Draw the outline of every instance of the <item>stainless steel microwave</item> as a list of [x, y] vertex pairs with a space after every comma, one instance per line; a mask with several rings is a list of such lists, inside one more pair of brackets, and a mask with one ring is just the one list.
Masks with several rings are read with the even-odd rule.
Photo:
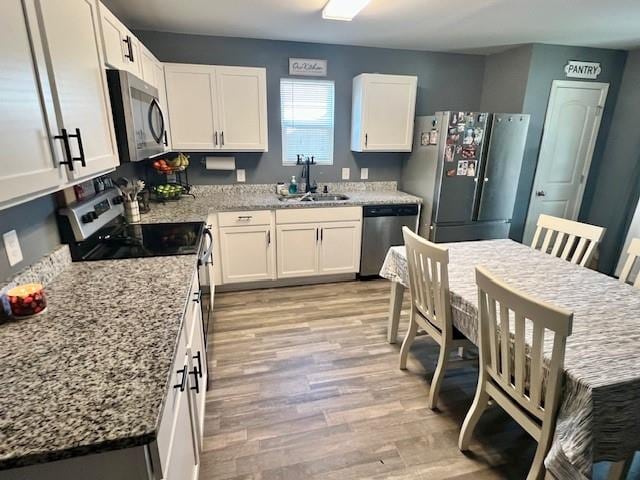
[[118, 149], [121, 162], [128, 161], [132, 162], [139, 161], [164, 152], [167, 145], [167, 137], [164, 116], [158, 101], [158, 90], [129, 72], [121, 70], [106, 70]]

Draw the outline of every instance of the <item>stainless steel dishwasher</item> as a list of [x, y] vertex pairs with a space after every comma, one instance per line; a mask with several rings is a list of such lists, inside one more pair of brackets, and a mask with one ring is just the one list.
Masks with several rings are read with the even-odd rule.
[[377, 276], [381, 268], [388, 250], [392, 246], [403, 245], [402, 227], [406, 226], [415, 231], [417, 227], [419, 208], [417, 204], [394, 204], [390, 205], [375, 205], [363, 207], [362, 250], [361, 253], [360, 277]]

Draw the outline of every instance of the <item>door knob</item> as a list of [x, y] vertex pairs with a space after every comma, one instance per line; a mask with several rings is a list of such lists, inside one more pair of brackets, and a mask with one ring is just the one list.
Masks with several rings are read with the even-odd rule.
[[541, 197], [547, 196], [546, 195], [546, 193], [542, 190], [540, 190], [535, 192], [536, 196]]

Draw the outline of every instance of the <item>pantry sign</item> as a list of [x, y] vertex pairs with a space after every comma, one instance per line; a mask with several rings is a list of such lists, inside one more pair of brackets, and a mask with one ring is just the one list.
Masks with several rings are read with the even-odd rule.
[[593, 62], [573, 61], [569, 61], [565, 68], [564, 68], [566, 76], [570, 78], [597, 79], [601, 72], [601, 68], [600, 63]]

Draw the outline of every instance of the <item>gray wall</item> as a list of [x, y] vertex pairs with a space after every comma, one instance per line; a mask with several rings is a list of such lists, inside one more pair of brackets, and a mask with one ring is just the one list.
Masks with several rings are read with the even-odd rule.
[[[351, 180], [359, 179], [359, 168], [369, 167], [369, 180], [399, 180], [402, 154], [354, 153], [350, 151], [350, 133], [352, 78], [361, 73], [409, 74], [418, 76], [418, 90], [416, 110], [417, 115], [431, 114], [437, 110], [476, 110], [479, 106], [484, 67], [484, 57], [480, 56], [306, 43], [137, 31], [136, 35], [161, 61], [170, 62], [267, 67], [267, 85], [269, 152], [261, 154], [236, 154], [237, 167], [246, 169], [247, 183], [273, 183], [287, 180], [301, 170], [297, 167], [282, 166], [279, 81], [288, 75], [288, 57], [320, 58], [328, 60], [328, 79], [335, 81], [335, 125], [334, 166], [316, 166], [315, 176], [322, 181], [338, 181], [343, 167], [351, 167]], [[199, 165], [189, 171], [191, 183], [235, 183], [235, 172], [207, 172]], [[199, 163], [197, 154], [191, 157]]]
[[638, 112], [640, 112], [640, 49], [629, 53], [610, 127], [610, 131], [603, 150], [602, 160], [597, 172], [594, 176], [595, 185], [589, 208], [585, 216], [591, 223], [608, 227], [602, 245], [600, 259], [601, 271], [612, 272], [621, 253], [621, 248], [638, 201], [640, 172], [640, 128], [638, 122]]
[[530, 67], [533, 45], [525, 45], [486, 57], [482, 92], [480, 106], [480, 111], [512, 113], [518, 113], [522, 111]]
[[13, 267], [9, 266], [4, 245], [0, 238], [0, 283], [4, 282], [16, 273], [38, 260], [49, 253], [60, 244], [55, 218], [55, 202], [53, 194], [43, 197], [21, 205], [0, 211], [0, 234], [16, 229], [22, 250], [24, 260]]
[[604, 148], [617, 98], [626, 58], [628, 52], [615, 50], [536, 44], [532, 46], [531, 60], [523, 104], [523, 112], [531, 115], [531, 120], [523, 164], [518, 188], [511, 232], [511, 237], [518, 240], [522, 239], [535, 172], [545, 117], [552, 81], [566, 79], [564, 68], [568, 60], [581, 60], [601, 63], [602, 72], [597, 81], [611, 83], [593, 158], [591, 169], [585, 192], [580, 218], [584, 221], [590, 221], [585, 212], [588, 212], [593, 201], [607, 202], [606, 198], [594, 198], [594, 192], [603, 159]]

